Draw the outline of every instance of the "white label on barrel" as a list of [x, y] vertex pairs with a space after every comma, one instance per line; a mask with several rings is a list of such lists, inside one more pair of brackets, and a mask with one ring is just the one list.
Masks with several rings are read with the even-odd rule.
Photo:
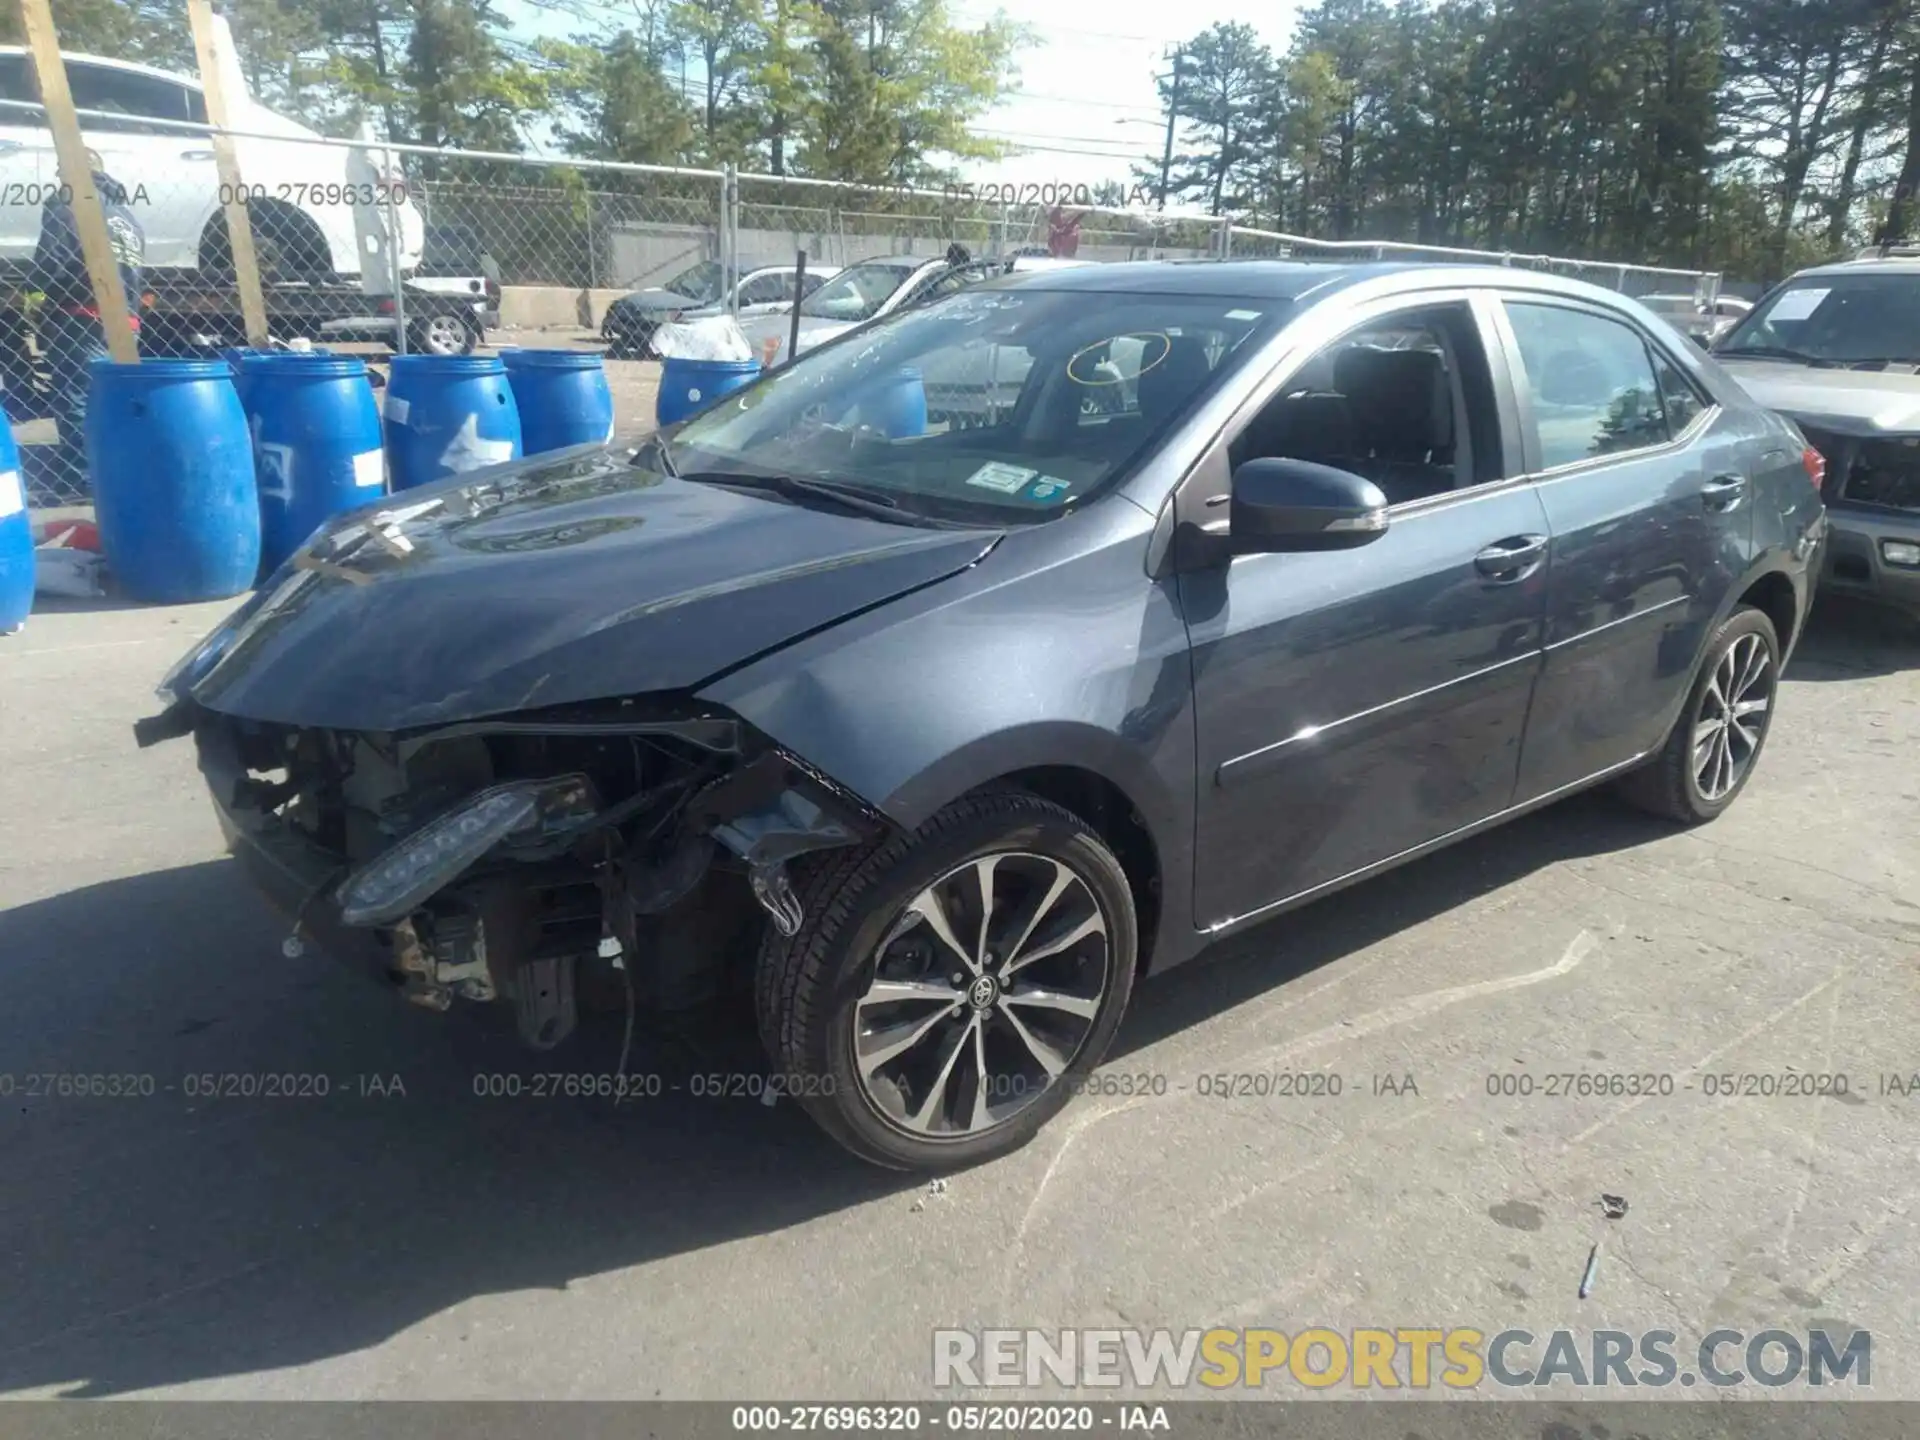
[[477, 416], [470, 413], [441, 455], [440, 466], [450, 472], [463, 472], [509, 461], [514, 458], [514, 442], [507, 440], [495, 440], [479, 437], [477, 430]]
[[388, 394], [385, 403], [385, 417], [397, 425], [408, 425], [410, 409], [407, 399]]
[[294, 450], [290, 445], [263, 443], [258, 448], [257, 459], [258, 493], [263, 497], [285, 502], [293, 498]]
[[702, 392], [697, 388], [690, 388], [687, 393], [689, 401], [694, 402], [700, 401], [702, 397]]
[[18, 513], [25, 508], [20, 478], [17, 470], [0, 471], [0, 518], [5, 518]]
[[384, 453], [380, 448], [354, 455], [353, 460], [354, 483], [356, 488], [381, 488], [385, 482]]

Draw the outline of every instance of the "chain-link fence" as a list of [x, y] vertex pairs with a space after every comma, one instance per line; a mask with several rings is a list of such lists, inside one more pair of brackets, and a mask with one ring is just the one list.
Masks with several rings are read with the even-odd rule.
[[[82, 109], [82, 132], [118, 198], [108, 228], [134, 226], [145, 238], [137, 311], [141, 354], [216, 356], [250, 339], [226, 219], [230, 202], [244, 208], [254, 240], [268, 344], [320, 346], [365, 355], [379, 384], [385, 359], [397, 351], [460, 353], [527, 343], [604, 349], [620, 429], [645, 428], [658, 384], [649, 341], [659, 322], [705, 308], [782, 313], [792, 305], [796, 252], [807, 253], [809, 292], [834, 269], [885, 256], [947, 257], [958, 244], [977, 262], [1066, 248], [1084, 262], [1220, 257], [1470, 260], [1549, 269], [1633, 293], [1689, 291], [1711, 302], [1718, 276], [1646, 267], [1367, 241], [1337, 243], [1238, 226], [1214, 217], [1098, 205], [1089, 186], [878, 188], [783, 177], [435, 149], [289, 133], [230, 131], [238, 182], [222, 181], [211, 128], [185, 120]], [[74, 246], [65, 270], [35, 260], [69, 200], [50, 150], [0, 154], [0, 374], [30, 496], [39, 506], [84, 502], [89, 492], [80, 438], [90, 357], [105, 352], [91, 292]], [[0, 123], [45, 125], [35, 106], [0, 100]]]
[[[364, 355], [379, 385], [387, 358], [397, 352], [467, 353], [514, 344], [597, 346], [620, 337], [615, 301], [637, 288], [673, 289], [678, 309], [722, 301], [730, 238], [722, 172], [554, 160], [233, 130], [237, 182], [222, 180], [210, 127], [189, 122], [82, 109], [81, 134], [93, 154], [111, 242], [127, 258], [142, 252], [133, 308], [141, 357], [214, 356], [249, 345], [249, 328], [227, 222], [230, 203], [244, 208], [253, 240], [268, 345], [320, 347]], [[97, 304], [73, 228], [71, 192], [61, 179], [49, 142], [45, 154], [0, 153], [0, 379], [30, 501], [39, 507], [85, 502], [91, 495], [81, 439], [91, 359], [106, 352]], [[652, 367], [615, 365], [609, 369], [622, 429], [651, 418]], [[0, 100], [0, 124], [45, 125], [38, 107]]]

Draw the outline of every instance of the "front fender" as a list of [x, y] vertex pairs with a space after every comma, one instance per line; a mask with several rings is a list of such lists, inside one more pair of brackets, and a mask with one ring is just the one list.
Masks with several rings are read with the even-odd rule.
[[1139, 814], [1161, 859], [1162, 914], [1188, 917], [1194, 809], [1195, 735], [1188, 639], [1175, 588], [1149, 580], [1143, 562], [1152, 520], [1117, 498], [1072, 518], [1014, 532], [973, 569], [837, 625], [708, 685], [699, 698], [725, 707], [905, 829], [915, 828], [948, 803], [998, 778], [1039, 767], [1064, 767], [1092, 773], [1121, 791]]

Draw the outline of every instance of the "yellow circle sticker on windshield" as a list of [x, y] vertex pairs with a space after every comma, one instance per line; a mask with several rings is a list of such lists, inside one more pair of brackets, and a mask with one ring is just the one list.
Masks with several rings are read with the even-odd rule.
[[[1071, 357], [1066, 367], [1067, 376], [1074, 383], [1085, 386], [1123, 385], [1129, 377], [1135, 379], [1164, 361], [1171, 350], [1171, 337], [1164, 332], [1124, 332], [1094, 342], [1082, 348]], [[1121, 376], [1117, 366], [1112, 366], [1109, 351], [1114, 341], [1132, 339], [1142, 341], [1141, 361], [1133, 377]], [[1095, 356], [1091, 366], [1108, 365], [1114, 372], [1108, 375], [1081, 373], [1081, 362], [1090, 355]], [[1157, 353], [1153, 348], [1158, 341]]]

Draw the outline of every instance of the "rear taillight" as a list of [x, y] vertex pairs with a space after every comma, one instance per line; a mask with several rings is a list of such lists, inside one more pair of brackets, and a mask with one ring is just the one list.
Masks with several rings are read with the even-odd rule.
[[1809, 446], [1803, 449], [1802, 461], [1808, 477], [1816, 491], [1822, 491], [1826, 477], [1827, 464], [1824, 456], [1817, 450]]

